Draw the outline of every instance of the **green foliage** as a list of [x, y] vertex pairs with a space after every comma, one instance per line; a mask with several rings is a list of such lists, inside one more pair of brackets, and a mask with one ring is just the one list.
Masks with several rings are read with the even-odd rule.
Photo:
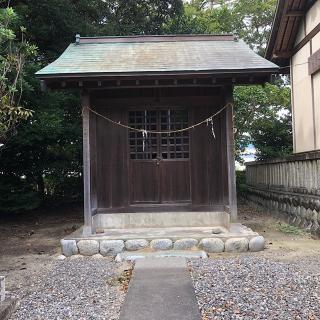
[[12, 129], [13, 131], [20, 120], [25, 120], [32, 115], [32, 110], [25, 108], [21, 101], [24, 83], [24, 67], [26, 62], [36, 54], [36, 47], [27, 42], [24, 35], [25, 31], [25, 27], [20, 27], [20, 40], [18, 40], [16, 29], [18, 25], [18, 18], [15, 12], [12, 8], [2, 8], [0, 11], [0, 142], [4, 142]]
[[290, 89], [288, 86], [277, 84], [279, 85], [266, 84], [264, 87], [260, 86], [248, 86], [236, 87], [234, 92], [235, 108], [235, 123], [236, 131], [235, 136], [237, 147], [237, 159], [240, 160], [241, 153], [249, 143], [253, 143], [257, 151], [257, 156], [260, 160], [289, 154], [292, 150], [291, 114], [290, 95]]
[[289, 225], [285, 223], [281, 222], [279, 222], [277, 226], [277, 229], [281, 232], [288, 234], [298, 235], [302, 235], [305, 233], [297, 227], [295, 226]]
[[183, 15], [178, 16], [167, 24], [166, 29], [167, 33], [195, 33], [197, 34], [232, 33], [236, 34], [247, 43], [256, 51], [262, 55], [265, 51], [270, 32], [277, 0], [241, 0], [233, 1], [229, 0], [211, 1], [194, 0], [189, 4], [185, 4]]
[[239, 37], [249, 44], [254, 50], [263, 55], [265, 51], [267, 45], [272, 24], [273, 20], [274, 13], [277, 5], [277, 0], [238, 0], [234, 1], [233, 12], [233, 18], [232, 22], [234, 25], [235, 34], [236, 32], [239, 36]]
[[[80, 175], [82, 169], [81, 162], [81, 114], [79, 106], [79, 100], [76, 95], [70, 93], [58, 92], [54, 92], [44, 93], [36, 92], [33, 99], [29, 98], [36, 107], [34, 117], [21, 125], [17, 134], [5, 146], [0, 154], [1, 164], [1, 169], [5, 175], [12, 175], [16, 177], [23, 176], [25, 181], [31, 185], [38, 194], [40, 199], [43, 200], [50, 196], [59, 197], [63, 200], [65, 198], [79, 199], [82, 193]], [[75, 187], [73, 191], [67, 190], [66, 185]], [[78, 185], [74, 186], [76, 180]]]
[[236, 171], [236, 179], [237, 195], [242, 198], [245, 198], [247, 194], [248, 188], [247, 189], [246, 178], [246, 172], [244, 171]]
[[38, 194], [32, 185], [28, 183], [25, 179], [12, 175], [8, 175], [0, 174], [0, 212], [8, 212], [6, 211], [15, 212], [19, 212], [25, 210], [29, 210], [37, 208], [41, 202]]
[[106, 34], [113, 35], [123, 35], [146, 34], [160, 34], [164, 33], [163, 28], [166, 23], [176, 16], [180, 16], [183, 10], [183, 4], [182, 0], [116, 0], [118, 1], [110, 0], [106, 2], [106, 16], [104, 29]]
[[40, 57], [45, 63], [57, 57], [66, 48], [69, 43], [74, 41], [75, 34], [79, 32], [82, 36], [105, 35], [158, 34], [162, 33], [163, 25], [175, 16], [179, 15], [183, 9], [183, 4], [182, 0], [83, 0], [72, 1], [70, 0], [29, 0], [22, 3], [18, 1], [16, 5], [16, 10], [24, 21], [24, 25], [27, 27], [31, 40], [36, 43], [42, 55]]
[[46, 64], [57, 57], [67, 47], [69, 43], [73, 41], [76, 33], [80, 33], [84, 36], [90, 36], [102, 33], [98, 32], [102, 25], [106, 5], [104, 1], [98, 0], [79, 0], [75, 1], [67, 0], [29, 0], [25, 1], [21, 1], [11, 2], [26, 27], [28, 31], [28, 35], [31, 41], [37, 44], [39, 51], [38, 58]]
[[202, 34], [229, 33], [233, 33], [233, 14], [229, 7], [226, 4], [222, 3], [218, 8], [205, 10], [202, 4], [197, 3], [196, 1], [192, 1], [191, 4], [185, 4], [184, 9], [183, 15], [178, 16], [173, 19], [169, 21], [165, 28], [166, 33], [177, 34]]
[[[5, 78], [0, 80], [1, 86], [15, 97], [9, 101], [15, 109], [10, 120], [9, 113], [2, 114], [0, 108], [0, 125], [9, 119], [15, 128], [20, 119], [24, 119], [19, 126], [18, 132], [0, 148], [0, 210], [10, 210], [17, 211], [36, 207], [45, 200], [52, 199], [57, 202], [76, 200], [82, 198], [82, 150], [81, 117], [78, 92], [53, 92], [41, 93], [38, 80], [34, 76], [35, 72], [61, 54], [78, 32], [83, 36], [102, 35], [158, 34], [219, 33], [236, 33], [261, 55], [264, 51], [272, 21], [276, 0], [209, 0], [195, 0], [185, 4], [180, 0], [54, 0], [10, 0], [14, 10], [1, 11], [0, 22], [0, 75], [6, 62], [12, 67]], [[237, 87], [235, 91], [235, 109], [237, 156], [250, 143], [254, 144], [261, 159], [284, 154], [290, 152], [291, 144], [290, 117], [290, 91], [280, 78], [276, 85]], [[243, 173], [238, 173], [238, 189], [245, 194], [245, 185]], [[26, 41], [26, 37], [38, 47], [38, 51]], [[13, 87], [16, 71], [20, 70], [15, 87]], [[1, 106], [10, 104], [4, 98]], [[18, 70], [17, 60], [22, 62]], [[31, 113], [30, 109], [35, 111], [31, 118]]]
[[[236, 157], [238, 161], [242, 162], [241, 153], [252, 142], [257, 150], [259, 159], [263, 159], [286, 155], [292, 151], [291, 124], [290, 99], [290, 89], [285, 84], [285, 79], [279, 78], [275, 85], [238, 87], [235, 88], [235, 99]], [[244, 40], [259, 54], [263, 54], [266, 48], [277, 0], [240, 0], [236, 1], [228, 0], [212, 1], [194, 0], [185, 5], [183, 14], [170, 21], [166, 26], [166, 32], [171, 33], [201, 33], [205, 34], [224, 33], [234, 33]]]
[[[79, 92], [40, 92], [39, 81], [34, 77], [35, 72], [61, 54], [68, 44], [73, 41], [76, 33], [86, 36], [99, 35], [108, 35], [162, 33], [162, 27], [170, 18], [182, 11], [182, 0], [160, 0], [120, 1], [82, 0], [75, 1], [65, 0], [29, 0], [25, 1], [10, 1], [18, 15], [15, 15], [17, 21], [27, 27], [27, 37], [39, 47], [35, 61], [31, 61], [25, 66], [21, 102], [26, 107], [31, 106], [34, 111], [33, 117], [27, 119], [20, 124], [18, 132], [0, 148], [0, 187], [2, 191], [0, 208], [8, 210], [34, 208], [44, 201], [57, 202], [78, 200], [82, 198], [82, 131]], [[18, 198], [30, 194], [29, 199], [24, 199], [25, 207], [21, 206], [16, 209], [13, 203], [8, 200], [14, 195]], [[15, 188], [13, 193], [9, 181], [12, 181], [12, 187], [18, 182], [30, 190], [26, 191], [21, 187]]]
[[287, 114], [282, 116], [277, 115], [273, 118], [262, 119], [258, 119], [255, 124], [251, 131], [251, 136], [257, 150], [257, 156], [258, 160], [264, 160], [272, 158], [281, 157], [287, 156], [287, 155], [292, 153], [292, 129], [291, 114]]

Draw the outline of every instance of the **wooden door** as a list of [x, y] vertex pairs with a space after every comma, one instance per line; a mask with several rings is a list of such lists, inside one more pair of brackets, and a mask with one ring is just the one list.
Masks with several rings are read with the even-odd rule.
[[[130, 175], [131, 203], [170, 203], [190, 201], [190, 194], [189, 131], [166, 134], [151, 134], [143, 135], [141, 132], [129, 131], [130, 159]], [[188, 111], [184, 109], [163, 109], [159, 110], [129, 111], [129, 126], [143, 130], [160, 131], [167, 131], [178, 130], [187, 127], [188, 123]]]

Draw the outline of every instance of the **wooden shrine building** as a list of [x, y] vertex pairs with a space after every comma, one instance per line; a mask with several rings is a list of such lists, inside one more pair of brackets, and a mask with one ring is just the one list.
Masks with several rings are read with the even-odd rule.
[[[183, 35], [177, 36], [143, 36], [84, 38], [79, 36], [58, 59], [37, 73], [44, 87], [52, 89], [81, 88], [83, 113], [84, 190], [85, 216], [84, 235], [93, 234], [99, 228], [105, 228], [109, 217], [119, 214], [147, 212], [157, 217], [157, 224], [162, 226], [171, 225], [175, 213], [186, 212], [191, 217], [204, 212], [220, 219], [217, 223], [228, 225], [230, 218], [235, 220], [237, 213], [234, 156], [233, 119], [233, 89], [234, 85], [263, 84], [269, 81], [271, 74], [279, 72], [277, 66], [254, 53], [245, 43], [232, 35]], [[150, 217], [144, 220], [146, 226], [150, 226]], [[174, 215], [168, 216], [168, 211]]]

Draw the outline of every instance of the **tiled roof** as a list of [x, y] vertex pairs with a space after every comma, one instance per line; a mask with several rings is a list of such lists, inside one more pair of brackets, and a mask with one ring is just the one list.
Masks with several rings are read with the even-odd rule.
[[182, 73], [191, 73], [204, 72], [221, 74], [235, 72], [245, 73], [250, 70], [273, 73], [278, 67], [255, 53], [242, 41], [228, 35], [224, 36], [199, 36], [144, 36], [122, 37], [84, 38], [78, 38], [78, 43], [71, 44], [58, 59], [41, 70], [37, 74], [40, 78], [53, 77], [70, 77], [96, 75], [97, 76], [143, 74]]

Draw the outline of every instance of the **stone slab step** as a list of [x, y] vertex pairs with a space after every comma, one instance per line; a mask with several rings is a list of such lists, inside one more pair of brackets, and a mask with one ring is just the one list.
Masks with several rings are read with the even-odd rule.
[[[192, 238], [200, 240], [204, 238], [220, 238], [224, 240], [232, 238], [247, 237], [248, 239], [259, 235], [255, 232], [254, 232], [249, 228], [239, 223], [231, 223], [229, 230], [221, 226], [217, 227], [181, 227], [159, 228], [141, 228], [119, 229], [110, 229], [110, 228], [99, 230], [103, 232], [101, 233], [94, 234], [88, 237], [84, 237], [82, 227], [71, 234], [65, 237], [66, 240], [70, 239], [77, 240], [87, 239], [100, 240], [118, 240], [120, 239], [124, 241], [132, 239], [146, 239], [150, 241], [154, 239], [168, 238], [174, 241], [177, 240], [187, 238]], [[216, 232], [218, 228], [220, 232]]]
[[175, 320], [179, 319], [188, 320], [201, 320], [199, 309], [195, 295], [193, 285], [187, 267], [186, 258], [174, 258], [158, 258], [137, 260], [135, 266], [132, 279], [131, 279], [128, 292], [120, 313], [120, 320]]
[[192, 259], [197, 259], [201, 258], [204, 259], [208, 258], [208, 254], [204, 251], [192, 251], [172, 250], [165, 250], [167, 251], [145, 252], [125, 252], [119, 253], [116, 257], [116, 261], [135, 261], [140, 259], [153, 258], [153, 259], [158, 258], [170, 258], [174, 257]]

